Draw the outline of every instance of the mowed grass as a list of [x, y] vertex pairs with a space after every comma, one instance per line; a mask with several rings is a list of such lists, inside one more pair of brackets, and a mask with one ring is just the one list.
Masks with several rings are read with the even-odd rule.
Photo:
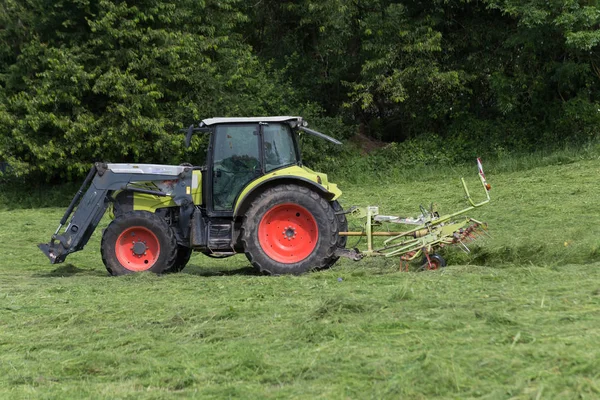
[[[397, 259], [372, 258], [356, 263], [342, 259], [332, 270], [298, 276], [269, 277], [254, 274], [243, 255], [217, 261], [197, 254], [181, 274], [165, 276], [146, 274], [114, 278], [107, 276], [99, 254], [100, 228], [84, 251], [71, 255], [65, 264], [52, 266], [35, 246], [51, 236], [65, 208], [22, 209], [14, 205], [0, 210], [0, 398], [324, 398], [371, 398], [600, 399], [600, 160], [569, 160], [564, 164], [511, 168], [503, 163], [486, 167], [493, 203], [468, 215], [489, 222], [492, 237], [472, 244], [470, 256], [456, 249], [443, 253], [450, 265], [442, 271], [400, 273]], [[447, 170], [417, 170], [407, 179], [392, 175], [389, 181], [375, 177], [360, 183], [342, 183], [343, 205], [379, 205], [382, 213], [416, 216], [419, 204], [438, 203], [441, 213], [454, 211], [464, 205], [458, 176], [466, 176], [474, 197], [481, 196], [474, 166]]]

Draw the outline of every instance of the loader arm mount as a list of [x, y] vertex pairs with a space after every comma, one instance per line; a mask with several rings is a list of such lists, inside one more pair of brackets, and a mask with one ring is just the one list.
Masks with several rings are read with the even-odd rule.
[[[189, 222], [194, 209], [190, 190], [192, 178], [192, 167], [184, 166], [173, 166], [149, 164], [109, 164], [97, 162], [93, 165], [82, 185], [73, 199], [62, 218], [56, 231], [48, 243], [41, 243], [37, 246], [49, 259], [52, 264], [64, 262], [69, 254], [83, 249], [106, 211], [110, 203], [114, 201], [113, 192], [119, 190], [128, 190], [161, 196], [171, 196], [180, 209], [182, 216], [180, 223]], [[177, 180], [178, 182], [172, 194], [128, 186], [133, 183], [160, 181]], [[61, 230], [68, 220], [72, 213], [72, 217], [62, 234]], [[181, 231], [187, 232], [188, 228]]]

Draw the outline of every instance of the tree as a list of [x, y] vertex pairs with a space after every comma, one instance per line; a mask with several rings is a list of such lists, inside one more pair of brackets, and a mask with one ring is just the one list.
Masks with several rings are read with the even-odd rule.
[[43, 173], [48, 176], [81, 175], [93, 161], [101, 160], [149, 162], [174, 162], [181, 151], [182, 136], [176, 133], [179, 128], [209, 116], [266, 114], [285, 107], [286, 100], [276, 83], [269, 81], [262, 67], [234, 28], [247, 18], [236, 9], [238, 0], [174, 1], [151, 0], [131, 1], [49, 0], [29, 1], [5, 0], [0, 18], [1, 67], [0, 84], [0, 155], [18, 170]]

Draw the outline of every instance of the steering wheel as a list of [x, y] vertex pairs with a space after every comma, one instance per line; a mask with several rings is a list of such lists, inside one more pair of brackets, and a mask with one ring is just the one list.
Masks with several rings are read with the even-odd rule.
[[221, 171], [235, 173], [246, 172], [255, 170], [259, 164], [258, 159], [250, 157], [245, 157], [233, 156], [214, 163], [214, 166], [221, 170]]

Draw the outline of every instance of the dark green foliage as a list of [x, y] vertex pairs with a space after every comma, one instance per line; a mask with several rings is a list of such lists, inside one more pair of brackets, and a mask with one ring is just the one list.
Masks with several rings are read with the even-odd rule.
[[39, 172], [47, 176], [80, 175], [95, 160], [163, 162], [178, 162], [183, 136], [177, 133], [179, 128], [203, 118], [218, 115], [250, 115], [276, 113], [285, 107], [286, 100], [267, 78], [260, 65], [233, 29], [246, 18], [236, 10], [237, 0], [199, 2], [150, 0], [131, 2], [98, 1], [67, 1], [21, 2], [9, 0], [3, 2], [0, 24], [4, 29], [0, 31], [2, 73], [0, 80], [2, 91], [0, 106], [0, 159], [8, 160], [17, 172]]
[[[552, 146], [585, 142], [597, 135], [600, 77], [598, 44], [600, 40], [600, 9], [597, 1], [548, 2], [544, 1], [439, 1], [341, 0], [321, 2], [302, 0], [294, 2], [270, 2], [268, 7], [247, 6], [252, 23], [248, 36], [261, 58], [271, 60], [292, 80], [298, 83], [307, 98], [320, 103], [330, 115], [341, 115], [348, 121], [362, 125], [362, 130], [371, 136], [388, 141], [400, 141], [433, 134], [476, 152], [478, 148], [469, 145], [488, 133], [469, 130], [468, 136], [457, 140], [454, 134], [468, 126], [474, 128], [487, 125], [494, 127], [493, 138], [486, 137], [487, 144], [523, 151], [531, 147]], [[495, 133], [503, 129], [509, 131], [510, 139]], [[254, 29], [257, 22], [261, 29]]]
[[[539, 0], [436, 0], [428, 2], [412, 0], [310, 0], [246, 2], [238, 0], [156, 0], [128, 1], [50, 0], [29, 1], [3, 0], [0, 5], [0, 153], [1, 173], [26, 174], [47, 178], [80, 176], [94, 160], [170, 163], [202, 160], [197, 154], [201, 139], [195, 139], [193, 150], [183, 151], [179, 129], [206, 117], [236, 115], [293, 114], [306, 116], [312, 127], [346, 140], [358, 132], [385, 142], [397, 142], [386, 157], [396, 158], [398, 151], [417, 152], [407, 163], [453, 162], [483, 154], [502, 154], [585, 144], [597, 138], [600, 115], [600, 1], [594, 0], [543, 1]], [[309, 140], [304, 145], [308, 165], [343, 164], [357, 153]]]

